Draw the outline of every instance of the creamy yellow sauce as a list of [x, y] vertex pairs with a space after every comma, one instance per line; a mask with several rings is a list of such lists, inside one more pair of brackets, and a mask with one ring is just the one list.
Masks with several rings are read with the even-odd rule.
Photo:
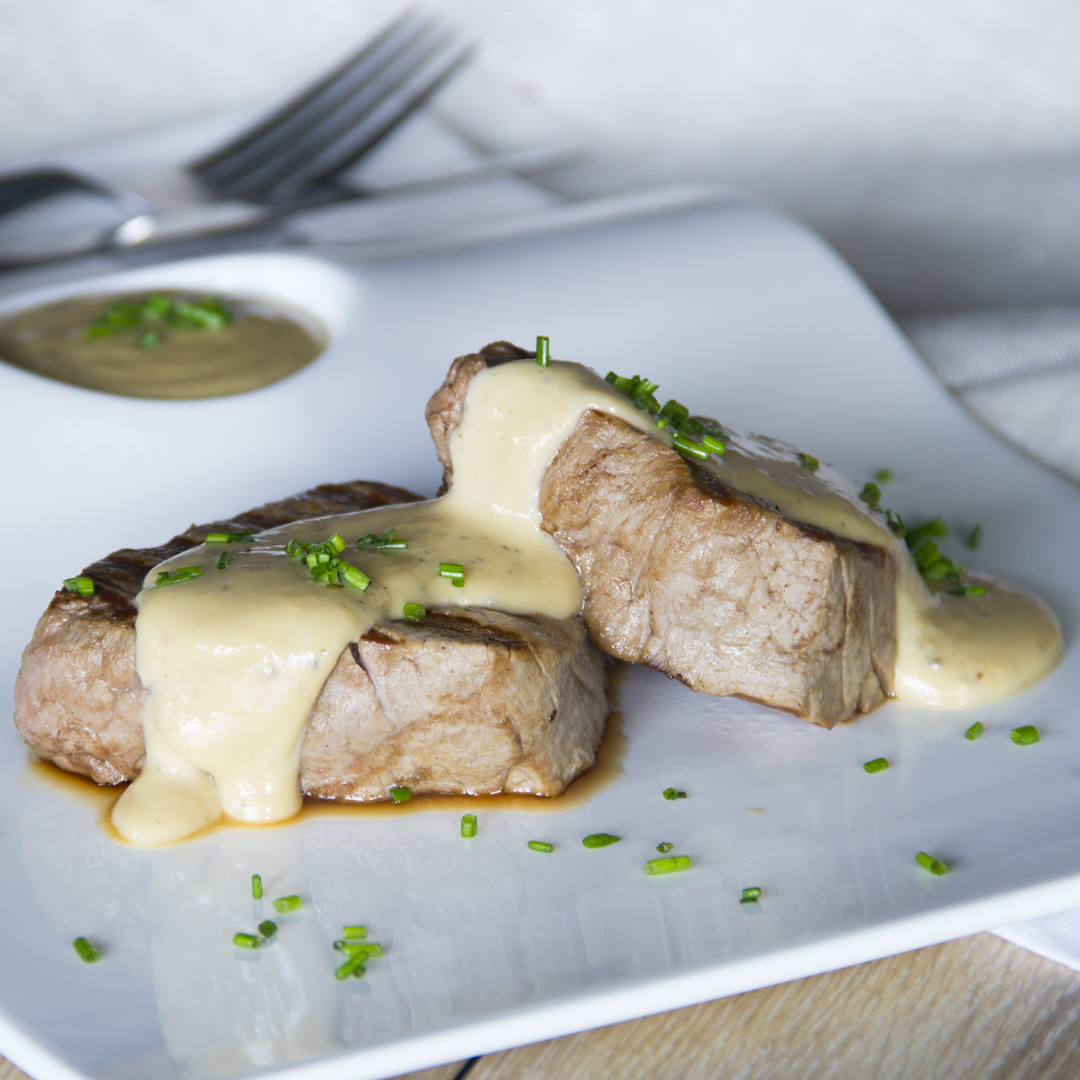
[[[326, 348], [326, 332], [307, 314], [260, 301], [225, 298], [234, 321], [215, 330], [171, 330], [163, 326], [159, 344], [152, 348], [140, 348], [137, 331], [87, 341], [83, 331], [110, 302], [143, 303], [152, 293], [113, 296], [77, 297], [56, 301], [0, 319], [0, 359], [30, 372], [77, 386], [130, 397], [179, 400], [217, 397], [247, 392], [279, 381], [313, 361]], [[168, 297], [197, 303], [205, 297], [199, 294], [168, 290]]]
[[[542, 530], [538, 499], [543, 472], [585, 411], [593, 409], [618, 417], [670, 444], [672, 436], [586, 367], [560, 362], [543, 369], [530, 360], [507, 363], [481, 372], [470, 385], [461, 423], [450, 438], [454, 485], [441, 499], [307, 521], [262, 533], [250, 544], [231, 544], [228, 569], [215, 568], [221, 545], [198, 547], [152, 570], [138, 601], [136, 668], [151, 697], [145, 721], [147, 758], [142, 772], [113, 808], [112, 823], [125, 839], [143, 845], [165, 844], [192, 835], [222, 817], [253, 824], [285, 820], [299, 810], [298, 764], [303, 725], [324, 682], [344, 648], [383, 618], [402, 618], [404, 604], [480, 606], [563, 618], [579, 613], [583, 599], [576, 571], [552, 538]], [[788, 518], [844, 537], [885, 547], [903, 568], [897, 694], [905, 701], [928, 705], [974, 704], [1013, 692], [1049, 671], [1060, 654], [1060, 634], [1050, 609], [1017, 590], [993, 586], [987, 596], [941, 601], [930, 596], [882, 517], [860, 503], [849, 483], [826, 466], [813, 473], [799, 466], [793, 450], [770, 440], [733, 438], [723, 458], [711, 457], [707, 466], [723, 482], [775, 506]], [[284, 550], [291, 539], [320, 543], [336, 532], [347, 541], [343, 557], [372, 579], [369, 589], [329, 588], [309, 578], [306, 566]], [[393, 528], [408, 546], [403, 550], [358, 550], [357, 539]], [[153, 587], [159, 572], [201, 566], [202, 576], [161, 588]], [[460, 589], [439, 574], [439, 563], [461, 563], [466, 578]], [[1028, 651], [1005, 648], [1009, 639], [1031, 639]]]

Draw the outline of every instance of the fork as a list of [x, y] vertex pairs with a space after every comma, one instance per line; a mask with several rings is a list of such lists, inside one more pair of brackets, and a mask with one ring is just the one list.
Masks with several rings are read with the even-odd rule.
[[[341, 180], [342, 175], [419, 108], [468, 61], [472, 48], [459, 42], [454, 33], [410, 9], [338, 67], [245, 132], [180, 170], [188, 175], [167, 210], [174, 227], [204, 221], [211, 227], [252, 218], [251, 207], [274, 208], [274, 215], [357, 197]], [[161, 207], [152, 200], [94, 177], [54, 168], [18, 174], [0, 180], [0, 217], [33, 202], [64, 192], [80, 191], [107, 196], [126, 217], [104, 240], [122, 247], [140, 243], [158, 232]]]

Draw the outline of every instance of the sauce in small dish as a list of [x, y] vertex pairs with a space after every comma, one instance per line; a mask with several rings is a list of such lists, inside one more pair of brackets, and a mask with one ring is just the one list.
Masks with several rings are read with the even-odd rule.
[[129, 397], [177, 400], [209, 398], [239, 394], [272, 384], [302, 369], [326, 348], [328, 333], [311, 315], [281, 303], [228, 296], [220, 297], [184, 290], [157, 290], [119, 295], [70, 297], [13, 313], [0, 321], [0, 359], [25, 370], [73, 385]]

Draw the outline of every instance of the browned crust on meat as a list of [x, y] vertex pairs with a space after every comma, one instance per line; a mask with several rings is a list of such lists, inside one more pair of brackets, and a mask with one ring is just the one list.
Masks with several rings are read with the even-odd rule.
[[[322, 690], [306, 726], [300, 754], [300, 776], [303, 792], [314, 797], [362, 801], [387, 799], [391, 787], [405, 783], [414, 793], [507, 792], [555, 795], [594, 760], [608, 709], [604, 657], [588, 643], [581, 621], [515, 616], [491, 610], [431, 610], [421, 624], [387, 621], [375, 627], [343, 652]], [[135, 596], [147, 571], [163, 559], [200, 543], [208, 531], [259, 531], [299, 519], [417, 500], [418, 496], [402, 489], [357, 480], [351, 484], [327, 485], [212, 525], [195, 526], [160, 548], [118, 552], [85, 571], [96, 583], [92, 598], [59, 592], [43, 616], [24, 655], [16, 686], [16, 723], [31, 748], [44, 759], [107, 785], [133, 779], [142, 768], [144, 753], [142, 718], [146, 695], [135, 669]]]
[[385, 622], [346, 650], [326, 684], [310, 716], [301, 749], [301, 778], [306, 795], [350, 801], [384, 800], [390, 787], [402, 783], [414, 793], [523, 793], [557, 796], [571, 779], [594, 761], [607, 711], [604, 668], [587, 642], [582, 621], [517, 616], [485, 609], [430, 611], [423, 623]]
[[[592, 639], [616, 658], [649, 665], [699, 691], [760, 702], [827, 727], [873, 708], [891, 691], [895, 657], [895, 565], [886, 550], [856, 543], [786, 520], [772, 508], [730, 488], [659, 441], [610, 416], [588, 411], [548, 466], [539, 495], [544, 524], [579, 570], [585, 597], [583, 616]], [[433, 436], [450, 484], [448, 438], [461, 416], [469, 382], [488, 364], [533, 355], [501, 341], [456, 361], [427, 409]]]
[[119, 550], [82, 571], [94, 582], [95, 592], [89, 597], [58, 590], [39, 621], [24, 654], [16, 682], [15, 725], [36, 753], [66, 770], [85, 775], [104, 785], [131, 779], [140, 771], [144, 753], [141, 718], [146, 693], [135, 671], [135, 597], [147, 572], [164, 560], [200, 544], [208, 532], [260, 531], [306, 518], [419, 500], [420, 496], [401, 488], [360, 480], [340, 484], [324, 484], [291, 497], [250, 510], [226, 521], [193, 526], [160, 547]]

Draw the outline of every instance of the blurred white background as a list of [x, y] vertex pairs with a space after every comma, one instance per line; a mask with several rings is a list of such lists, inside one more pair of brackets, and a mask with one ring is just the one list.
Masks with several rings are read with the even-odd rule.
[[[439, 115], [486, 148], [572, 141], [588, 149], [584, 163], [545, 178], [568, 195], [594, 194], [684, 179], [713, 180], [760, 192], [822, 232], [858, 269], [893, 312], [903, 315], [990, 305], [1073, 302], [1080, 291], [1080, 7], [1065, 0], [874, 0], [652, 0], [436, 0], [424, 7], [443, 14], [480, 44], [474, 64], [437, 101]], [[398, 0], [180, 0], [99, 0], [91, 5], [62, 0], [0, 0], [0, 165], [46, 154], [51, 148], [229, 107], [274, 101], [322, 70], [401, 9]]]
[[[424, 9], [441, 13], [480, 46], [473, 64], [438, 98], [434, 108], [443, 121], [487, 151], [570, 142], [586, 150], [582, 162], [540, 177], [552, 190], [576, 198], [683, 180], [708, 180], [752, 191], [816, 228], [844, 255], [906, 329], [945, 381], [989, 425], [1080, 482], [1080, 204], [1080, 6], [1066, 0], [669, 0], [433, 0]], [[399, 0], [96, 0], [0, 0], [0, 168], [47, 158], [51, 149], [229, 108], [274, 103], [326, 68], [401, 10]]]

